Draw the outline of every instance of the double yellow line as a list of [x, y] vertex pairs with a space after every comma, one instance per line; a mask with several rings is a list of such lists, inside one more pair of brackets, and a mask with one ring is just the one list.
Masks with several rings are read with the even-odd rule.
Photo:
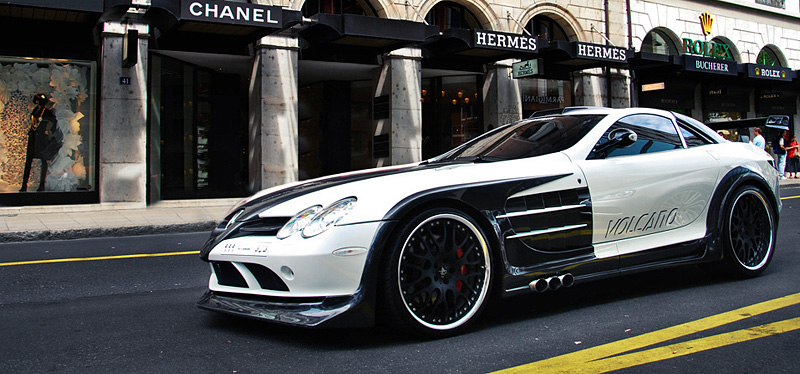
[[160, 257], [184, 255], [199, 254], [201, 251], [186, 251], [182, 252], [153, 253], [139, 254], [120, 255], [112, 256], [89, 257], [40, 260], [23, 261], [0, 263], [0, 267], [6, 266], [25, 265], [40, 264], [55, 263], [78, 262], [103, 260], [126, 259], [137, 258]]
[[725, 346], [800, 329], [800, 317], [740, 330], [641, 351], [626, 353], [667, 341], [714, 328], [779, 309], [800, 304], [800, 293], [797, 293], [675, 326], [615, 342], [495, 372], [504, 374], [521, 373], [602, 373], [687, 355]]

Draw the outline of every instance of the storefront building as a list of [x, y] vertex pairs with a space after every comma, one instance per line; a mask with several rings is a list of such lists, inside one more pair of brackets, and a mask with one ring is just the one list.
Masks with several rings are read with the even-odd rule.
[[707, 123], [777, 115], [789, 115], [792, 130], [798, 119], [798, 87], [797, 70], [800, 65], [800, 47], [796, 42], [800, 36], [800, 4], [796, 1], [770, 1], [756, 0], [747, 5], [741, 2], [721, 1], [699, 3], [687, 1], [632, 1], [630, 21], [632, 33], [631, 40], [637, 52], [630, 64], [634, 92], [639, 96], [634, 105], [656, 107], [682, 112]]
[[[642, 105], [680, 111], [706, 121], [781, 113], [797, 117], [797, 69], [800, 65], [798, 0], [780, 2], [784, 7], [723, 1], [703, 3], [634, 1], [580, 2], [555, 1], [517, 2], [458, 0], [451, 1], [315, 0], [295, 1], [147, 0], [38, 1], [22, 0], [0, 5], [0, 26], [10, 35], [25, 26], [34, 30], [0, 47], [0, 205], [38, 205], [92, 203], [152, 204], [163, 200], [241, 197], [270, 186], [342, 172], [421, 161], [469, 140], [494, 127], [528, 116], [536, 111], [576, 105], [620, 107]], [[704, 34], [699, 16], [704, 13], [715, 20], [710, 33]], [[38, 93], [49, 98], [44, 110], [33, 102]], [[45, 126], [44, 136], [29, 130], [34, 122]], [[28, 152], [30, 137], [35, 138], [35, 150]]]

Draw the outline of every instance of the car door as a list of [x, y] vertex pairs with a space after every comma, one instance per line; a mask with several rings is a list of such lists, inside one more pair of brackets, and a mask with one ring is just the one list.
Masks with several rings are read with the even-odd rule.
[[[586, 160], [576, 162], [583, 171], [589, 186], [593, 210], [593, 244], [615, 242], [620, 259], [621, 267], [625, 267], [625, 256], [637, 252], [701, 238], [705, 233], [705, 220], [699, 218], [704, 216], [718, 176], [718, 162], [708, 147], [687, 147], [676, 126], [674, 118], [653, 114], [634, 114], [622, 118], [614, 123], [597, 143], [595, 149], [599, 149], [618, 131], [632, 130], [636, 135], [636, 141], [628, 147], [613, 147], [605, 151], [591, 153]], [[658, 257], [670, 257], [677, 254], [666, 253]]]

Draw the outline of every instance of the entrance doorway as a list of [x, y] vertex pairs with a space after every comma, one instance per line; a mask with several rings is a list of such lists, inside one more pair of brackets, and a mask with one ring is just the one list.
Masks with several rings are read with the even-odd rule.
[[149, 90], [148, 199], [151, 203], [159, 200], [176, 199], [233, 197], [247, 196], [248, 166], [247, 90], [239, 74], [217, 71], [162, 54], [152, 53], [151, 59]]
[[463, 75], [459, 76], [443, 76], [422, 79], [422, 158], [426, 159], [434, 157], [470, 140], [484, 132], [483, 117], [483, 101], [480, 88], [481, 75]]

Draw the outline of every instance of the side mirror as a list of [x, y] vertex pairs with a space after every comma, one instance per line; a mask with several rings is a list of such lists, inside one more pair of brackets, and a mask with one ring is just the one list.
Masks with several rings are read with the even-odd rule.
[[597, 146], [594, 150], [594, 154], [600, 154], [615, 148], [623, 148], [633, 145], [638, 139], [638, 135], [630, 129], [621, 128], [611, 131], [608, 135], [608, 141]]

